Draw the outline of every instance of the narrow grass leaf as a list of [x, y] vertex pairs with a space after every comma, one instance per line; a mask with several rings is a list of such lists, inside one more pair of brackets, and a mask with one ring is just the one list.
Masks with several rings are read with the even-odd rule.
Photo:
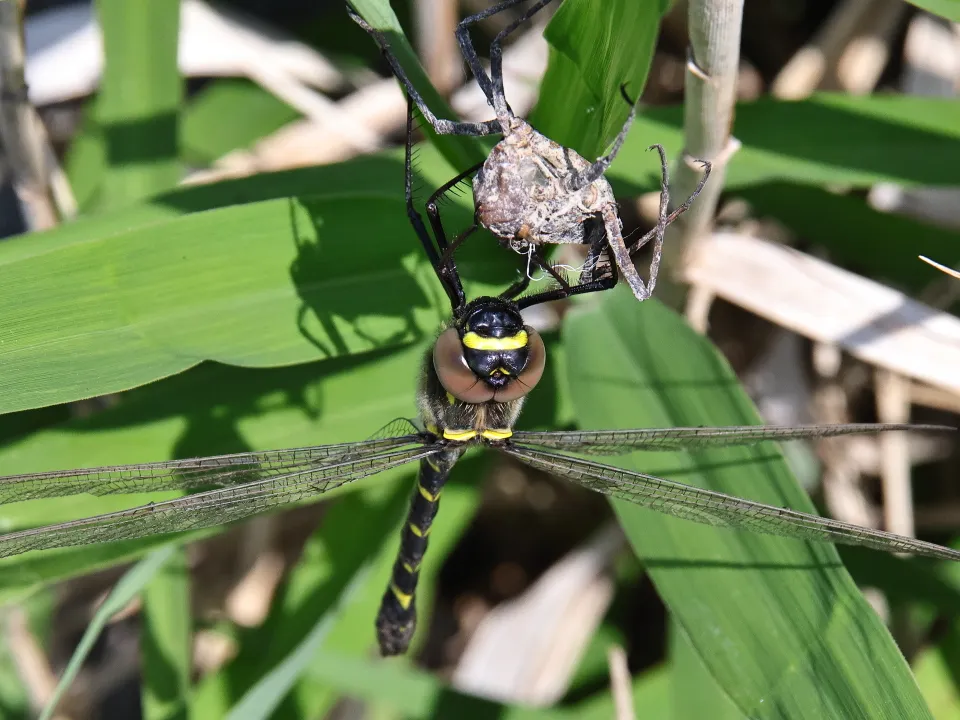
[[96, 0], [97, 14], [103, 36], [104, 68], [97, 110], [106, 150], [107, 167], [100, 198], [102, 207], [117, 207], [172, 187], [180, 180], [181, 170], [178, 160], [178, 124], [182, 87], [177, 61], [180, 0], [164, 0], [157, 2], [130, 2], [126, 0]]
[[[454, 120], [458, 118], [430, 82], [410, 45], [388, 0], [350, 0], [360, 16], [374, 28], [384, 33], [391, 50], [422, 97], [436, 117]], [[460, 171], [481, 162], [486, 154], [475, 138], [450, 135], [443, 136], [434, 134], [428, 123], [422, 122], [421, 127], [451, 165]], [[375, 42], [358, 27], [353, 32], [358, 36], [366, 36], [366, 42]]]
[[190, 597], [190, 578], [185, 547], [181, 545], [173, 548], [169, 559], [144, 588], [142, 595], [143, 605], [141, 615], [141, 691], [143, 720], [186, 720], [189, 703], [192, 663], [192, 619]]
[[[733, 133], [742, 145], [729, 162], [726, 186], [732, 190], [773, 181], [787, 181], [812, 185], [839, 184], [866, 187], [882, 181], [907, 185], [953, 185], [956, 180], [950, 169], [960, 163], [960, 104], [948, 99], [883, 95], [863, 97], [821, 93], [802, 101], [787, 101], [765, 98], [737, 105]], [[639, 117], [609, 174], [617, 192], [657, 189], [659, 182], [659, 169], [646, 150], [651, 143], [663, 143], [670, 157], [676, 157], [683, 145], [683, 116], [681, 107], [650, 108]]]
[[369, 565], [365, 564], [358, 569], [349, 583], [343, 590], [336, 605], [327, 610], [292, 651], [278, 664], [269, 671], [230, 711], [226, 716], [226, 720], [251, 720], [270, 717], [297, 681], [327, 637], [341, 608], [350, 603], [366, 581], [370, 571]]
[[300, 117], [299, 113], [262, 87], [246, 79], [229, 78], [215, 81], [192, 97], [190, 103], [184, 108], [181, 129], [180, 147], [186, 160], [203, 164], [208, 164], [232, 151], [249, 148], [255, 141], [268, 135]]
[[[267, 617], [259, 627], [237, 632], [238, 654], [215, 673], [203, 679], [196, 691], [191, 710], [196, 717], [223, 717], [262, 681], [272, 688], [273, 703], [280, 703], [289, 692], [289, 684], [282, 688], [267, 678], [281, 665], [294, 672], [300, 660], [288, 662], [311, 633], [317, 633], [318, 641], [342, 623], [346, 606], [335, 612], [348, 587], [354, 587], [352, 594], [381, 593], [385, 580], [365, 570], [360, 581], [358, 570], [383, 553], [393, 535], [394, 519], [407, 505], [413, 473], [407, 470], [390, 481], [363, 492], [351, 495], [334, 504], [324, 518], [323, 524], [306, 543], [300, 559], [277, 592]], [[357, 652], [363, 652], [373, 642], [373, 616], [368, 614], [363, 634], [354, 638]]]
[[63, 694], [70, 686], [93, 647], [101, 632], [111, 617], [128, 605], [157, 574], [163, 567], [178, 551], [173, 546], [158, 550], [142, 560], [126, 572], [95, 613], [61, 677], [56, 689], [40, 717], [40, 720], [48, 720], [52, 717]]

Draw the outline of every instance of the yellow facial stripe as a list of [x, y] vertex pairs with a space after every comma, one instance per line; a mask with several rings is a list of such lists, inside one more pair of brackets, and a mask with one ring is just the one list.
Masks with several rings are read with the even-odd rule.
[[402, 566], [406, 572], [412, 574], [416, 573], [419, 569], [419, 565], [414, 566], [406, 562], [402, 562]]
[[420, 528], [411, 522], [408, 526], [412, 533], [418, 537], [427, 537], [430, 533], [430, 527], [425, 532]]
[[472, 429], [462, 430], [458, 430], [444, 429], [443, 433], [443, 437], [448, 440], [457, 441], [466, 441], [472, 439], [477, 436], [477, 431]]
[[488, 429], [481, 432], [483, 438], [491, 440], [504, 440], [509, 438], [513, 435], [512, 430], [508, 429], [499, 430], [493, 429]]
[[468, 332], [463, 336], [462, 341], [463, 345], [470, 349], [491, 351], [492, 350], [516, 350], [527, 346], [528, 342], [528, 336], [526, 331], [522, 330], [515, 335], [502, 338], [483, 337], [473, 332]]
[[413, 594], [403, 593], [395, 584], [391, 583], [390, 588], [397, 599], [402, 608], [405, 610], [409, 609], [413, 599]]
[[438, 501], [442, 491], [435, 494], [431, 493], [421, 485], [418, 485], [419, 492], [428, 502], [433, 503]]

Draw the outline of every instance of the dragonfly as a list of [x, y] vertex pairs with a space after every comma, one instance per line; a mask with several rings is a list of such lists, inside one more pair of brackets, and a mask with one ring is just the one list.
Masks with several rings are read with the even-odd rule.
[[[321, 499], [333, 490], [392, 468], [419, 462], [419, 470], [396, 560], [374, 626], [382, 655], [399, 655], [409, 648], [416, 626], [416, 587], [443, 490], [457, 461], [470, 447], [481, 446], [597, 492], [693, 522], [792, 538], [852, 544], [889, 552], [960, 561], [960, 552], [931, 543], [694, 487], [650, 474], [613, 467], [590, 458], [646, 451], [699, 450], [733, 445], [902, 430], [938, 431], [954, 429], [937, 426], [886, 424], [710, 427], [587, 431], [514, 431], [524, 402], [540, 380], [548, 357], [540, 333], [525, 323], [515, 296], [520, 291], [516, 284], [499, 296], [451, 301], [451, 314], [423, 359], [417, 395], [419, 421], [397, 420], [363, 441], [120, 466], [37, 473], [0, 478], [0, 503], [88, 493], [98, 495], [184, 490], [201, 492], [116, 512], [0, 535], [0, 557], [47, 549], [89, 545], [217, 526], [306, 500]], [[407, 210], [421, 243], [431, 258], [440, 256], [407, 191]], [[411, 177], [411, 143], [408, 138], [405, 167], [407, 188]], [[451, 279], [450, 273], [437, 273], [441, 282]]]

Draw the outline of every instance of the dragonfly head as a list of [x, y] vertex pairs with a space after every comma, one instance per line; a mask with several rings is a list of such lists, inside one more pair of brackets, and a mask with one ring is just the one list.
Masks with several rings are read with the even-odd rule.
[[524, 324], [518, 308], [513, 303], [497, 298], [480, 298], [468, 304], [453, 325], [441, 333], [434, 347], [433, 364], [440, 382], [449, 393], [463, 402], [477, 404], [492, 401], [507, 402], [519, 399], [529, 393], [541, 378], [545, 362], [545, 349], [541, 338], [533, 328]]

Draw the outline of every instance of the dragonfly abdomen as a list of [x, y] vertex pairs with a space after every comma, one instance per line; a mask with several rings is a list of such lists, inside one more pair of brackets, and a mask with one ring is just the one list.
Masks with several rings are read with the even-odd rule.
[[406, 522], [401, 534], [401, 543], [398, 556], [394, 564], [390, 583], [384, 595], [376, 622], [378, 640], [382, 656], [398, 655], [406, 652], [416, 627], [416, 610], [415, 595], [421, 563], [426, 552], [433, 521], [438, 511], [441, 493], [453, 466], [465, 448], [453, 446], [444, 452], [421, 460], [417, 486], [412, 498]]

